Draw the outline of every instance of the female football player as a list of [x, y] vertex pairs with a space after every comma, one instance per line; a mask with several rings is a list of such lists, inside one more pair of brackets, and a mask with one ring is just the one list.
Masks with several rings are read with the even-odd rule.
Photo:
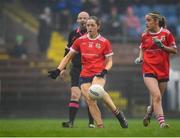
[[142, 38], [140, 48], [139, 56], [135, 61], [135, 63], [142, 63], [142, 70], [144, 82], [149, 92], [152, 99], [152, 104], [147, 109], [147, 113], [144, 118], [143, 122], [144, 126], [148, 126], [149, 122], [150, 124], [150, 119], [153, 112], [155, 113], [157, 121], [158, 121], [161, 128], [168, 128], [169, 126], [165, 121], [162, 105], [162, 97], [164, 93], [167, 86], [167, 83], [169, 79], [169, 57], [170, 53], [176, 54], [177, 50], [174, 38], [170, 31], [166, 29], [166, 25], [165, 18], [158, 13], [156, 12], [150, 12], [145, 16], [146, 24], [146, 31], [142, 34]]
[[[78, 111], [79, 107], [79, 102], [81, 95], [81, 91], [79, 87], [79, 77], [81, 69], [81, 56], [80, 54], [76, 54], [76, 55], [71, 62], [72, 64], [71, 71], [70, 69], [71, 85], [71, 95], [69, 105], [69, 120], [66, 122], [62, 122], [62, 126], [64, 127], [68, 127], [69, 128], [73, 127], [76, 115]], [[77, 22], [79, 26], [78, 28], [72, 31], [69, 35], [68, 42], [67, 46], [65, 50], [64, 56], [66, 56], [69, 51], [71, 46], [76, 39], [82, 36], [87, 33], [86, 26], [86, 22], [89, 17], [89, 14], [86, 12], [83, 11], [79, 13], [77, 18]], [[93, 118], [92, 117], [88, 108], [89, 126], [90, 128], [94, 128], [95, 127]], [[63, 79], [66, 73], [66, 70], [62, 70], [61, 72], [61, 76]]]
[[[86, 26], [87, 30], [87, 34], [75, 40], [69, 52], [63, 59], [56, 70], [49, 71], [49, 76], [54, 79], [56, 78], [74, 56], [77, 53], [81, 53], [81, 62], [83, 67], [80, 74], [80, 81], [81, 89], [83, 96], [84, 96], [89, 107], [90, 112], [94, 119], [96, 123], [97, 127], [102, 128], [104, 127], [103, 122], [101, 117], [101, 113], [98, 107], [96, 100], [94, 100], [90, 97], [88, 92], [94, 85], [98, 85], [102, 87], [104, 87], [106, 79], [106, 75], [111, 68], [112, 66], [112, 56], [113, 54], [110, 42], [99, 33], [101, 25], [99, 20], [96, 16], [91, 16], [87, 21]], [[122, 111], [121, 110], [120, 112], [114, 104], [111, 98], [107, 92], [104, 92], [103, 99], [104, 101], [111, 110], [115, 115], [120, 123], [121, 127], [123, 128], [127, 128], [128, 126], [127, 122], [124, 115]]]

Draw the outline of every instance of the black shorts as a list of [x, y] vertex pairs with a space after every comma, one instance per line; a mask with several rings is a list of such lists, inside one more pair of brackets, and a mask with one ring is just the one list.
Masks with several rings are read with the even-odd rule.
[[158, 79], [156, 75], [151, 73], [146, 73], [145, 72], [144, 77], [150, 77], [154, 78], [158, 80], [158, 82], [168, 82], [169, 80], [169, 78], [159, 79]]
[[71, 87], [75, 86], [78, 87], [79, 87], [79, 80], [81, 69], [81, 67], [75, 67], [73, 65], [70, 71], [71, 83]]
[[79, 86], [80, 86], [84, 83], [92, 83], [94, 76], [92, 77], [80, 77], [79, 80]]

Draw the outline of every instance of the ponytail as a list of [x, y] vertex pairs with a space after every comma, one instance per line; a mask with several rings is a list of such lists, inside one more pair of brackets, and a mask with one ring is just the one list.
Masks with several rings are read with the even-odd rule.
[[163, 15], [161, 18], [161, 20], [159, 20], [159, 27], [166, 28], [167, 27], [166, 23], [166, 19]]

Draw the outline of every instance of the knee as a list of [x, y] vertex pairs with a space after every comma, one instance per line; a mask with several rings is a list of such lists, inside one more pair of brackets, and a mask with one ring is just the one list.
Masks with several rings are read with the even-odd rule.
[[156, 94], [158, 95], [153, 96], [153, 101], [156, 103], [160, 103], [162, 99], [162, 98], [160, 94]]
[[81, 94], [77, 92], [73, 91], [71, 93], [71, 99], [75, 100], [79, 100], [80, 98], [80, 96]]
[[86, 101], [89, 107], [90, 105], [91, 107], [96, 105], [96, 101], [91, 99], [90, 97], [86, 99]]

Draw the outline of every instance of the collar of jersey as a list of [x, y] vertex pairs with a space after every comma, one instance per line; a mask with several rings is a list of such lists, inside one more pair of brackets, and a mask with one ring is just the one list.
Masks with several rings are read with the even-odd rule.
[[164, 28], [161, 27], [159, 31], [155, 33], [149, 32], [151, 35], [155, 35], [159, 34], [162, 30]]
[[88, 39], [91, 40], [95, 40], [101, 37], [100, 33], [96, 38], [91, 38], [90, 39], [89, 34], [87, 34]]

